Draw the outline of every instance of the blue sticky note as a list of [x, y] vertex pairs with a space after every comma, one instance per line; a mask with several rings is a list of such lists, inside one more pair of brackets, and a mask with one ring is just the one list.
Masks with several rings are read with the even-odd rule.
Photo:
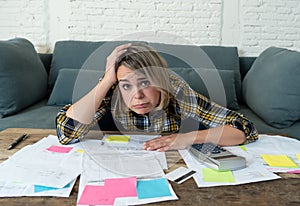
[[167, 180], [164, 178], [158, 178], [160, 179], [146, 180], [138, 180], [137, 185], [137, 189], [138, 197], [139, 199], [152, 198], [168, 196], [171, 196], [171, 192], [170, 192]]
[[[38, 193], [36, 192], [42, 192], [52, 190], [62, 189], [61, 188], [51, 187], [44, 186], [40, 185], [34, 185], [34, 192]], [[70, 184], [67, 184], [67, 185], [62, 188], [67, 188], [70, 187]]]

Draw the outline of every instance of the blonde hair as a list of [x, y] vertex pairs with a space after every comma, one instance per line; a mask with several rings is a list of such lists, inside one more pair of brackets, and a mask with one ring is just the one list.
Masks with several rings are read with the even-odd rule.
[[[124, 54], [120, 56], [115, 65], [115, 71], [117, 72], [119, 67], [123, 65], [134, 71], [136, 71], [148, 78], [152, 86], [156, 87], [157, 90], [160, 91], [160, 101], [158, 105], [154, 110], [160, 110], [166, 108], [168, 105], [170, 100], [171, 88], [169, 80], [168, 66], [166, 62], [160, 54], [151, 47], [145, 44], [137, 43], [133, 43], [127, 50]], [[112, 108], [116, 114], [128, 112], [128, 109], [117, 86], [114, 95], [114, 104], [112, 104]]]

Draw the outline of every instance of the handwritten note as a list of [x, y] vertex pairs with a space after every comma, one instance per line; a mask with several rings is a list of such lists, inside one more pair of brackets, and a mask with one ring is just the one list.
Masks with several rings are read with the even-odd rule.
[[204, 182], [227, 182], [231, 183], [235, 182], [235, 179], [232, 172], [230, 171], [218, 171], [208, 168], [203, 168], [202, 170]]
[[119, 142], [123, 143], [121, 142], [125, 143], [129, 142], [130, 138], [130, 136], [122, 135], [111, 135], [107, 137], [106, 140], [108, 142]]
[[168, 196], [171, 196], [167, 180], [164, 178], [158, 178], [160, 179], [144, 180], [139, 180], [137, 184], [137, 189], [138, 197], [139, 199], [152, 198]]
[[73, 147], [56, 146], [51, 146], [46, 149], [47, 150], [53, 152], [62, 153], [66, 153], [70, 152], [73, 148]]
[[276, 155], [266, 154], [262, 154], [261, 156], [266, 163], [270, 166], [275, 167], [279, 167], [294, 168], [298, 168], [298, 166], [291, 158], [286, 155]]

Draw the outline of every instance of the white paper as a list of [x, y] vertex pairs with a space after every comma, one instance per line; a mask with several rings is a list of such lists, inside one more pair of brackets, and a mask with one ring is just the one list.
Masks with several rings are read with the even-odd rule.
[[34, 188], [36, 187], [35, 185], [31, 185], [19, 183], [15, 183], [4, 181], [6, 182], [0, 182], [0, 197], [12, 197], [31, 196], [48, 196], [65, 197], [69, 197], [70, 194], [72, 190], [76, 180], [74, 180], [69, 183], [70, 186], [65, 188], [48, 189], [44, 189], [44, 191], [36, 192]]
[[[130, 141], [126, 143], [107, 142], [105, 139], [111, 135], [104, 135], [103, 140], [83, 139], [81, 142], [81, 144], [86, 153], [95, 158], [96, 162], [104, 164], [103, 167], [108, 168], [114, 169], [120, 165], [124, 164], [123, 161], [128, 163], [132, 163], [136, 160], [136, 166], [139, 161], [144, 161], [146, 156], [151, 159], [155, 158], [159, 163], [162, 169], [168, 169], [167, 162], [165, 152], [150, 151], [146, 151], [142, 149], [143, 143], [148, 140], [158, 136], [152, 135], [125, 135], [130, 137]], [[106, 164], [111, 162], [108, 160], [112, 158], [116, 161], [115, 164], [116, 165]], [[156, 165], [153, 169], [158, 169]], [[140, 176], [138, 173], [136, 176]], [[107, 153], [112, 154], [111, 156]], [[130, 167], [125, 165], [124, 165], [126, 167]], [[155, 164], [154, 162], [151, 163]]]
[[300, 167], [300, 162], [296, 156], [296, 154], [300, 154], [300, 141], [295, 139], [276, 135], [259, 135], [259, 139], [256, 142], [245, 145], [246, 150], [248, 154], [252, 156], [254, 162], [266, 168], [270, 171], [275, 172], [283, 172], [283, 173], [296, 170], [299, 170], [300, 168], [293, 168], [275, 167], [268, 166], [266, 162], [262, 159], [261, 154], [282, 155], [286, 155], [288, 156]]
[[[87, 153], [85, 153], [83, 157], [82, 166], [83, 169], [80, 178], [80, 182], [79, 187], [78, 196], [77, 200], [79, 200], [84, 189], [85, 185], [104, 185], [104, 180], [110, 178], [116, 178], [129, 177], [126, 175], [121, 175], [117, 173], [115, 173], [102, 167], [95, 161], [93, 157], [92, 157]], [[170, 191], [172, 195], [173, 196], [162, 197], [158, 198], [140, 199], [136, 197], [116, 198], [114, 204], [115, 205], [134, 205], [145, 204], [155, 202], [170, 200], [174, 200], [178, 199], [170, 184], [169, 186]], [[162, 171], [161, 169], [161, 173], [154, 176], [152, 178], [154, 178], [164, 177], [163, 169]], [[143, 162], [143, 164], [147, 164], [147, 162]], [[150, 180], [151, 178], [152, 177], [148, 177]]]
[[[103, 144], [96, 140], [85, 140], [82, 144], [84, 145], [85, 155], [87, 155], [100, 167], [108, 171], [125, 177], [129, 177], [134, 176], [138, 178], [148, 178], [160, 176], [163, 174], [163, 169], [160, 162], [166, 162], [165, 153], [161, 153], [142, 150], [125, 150], [123, 149], [119, 150], [119, 147], [114, 147], [110, 145]], [[126, 143], [122, 148], [125, 148]], [[127, 146], [131, 147], [130, 145]]]
[[226, 185], [236, 185], [255, 182], [271, 180], [280, 178], [281, 177], [269, 171], [264, 167], [253, 159], [253, 155], [243, 151], [240, 147], [236, 146], [237, 147], [226, 147], [233, 153], [245, 157], [247, 161], [247, 167], [243, 169], [232, 171], [233, 177], [234, 175], [235, 182], [205, 182], [203, 176], [202, 169], [208, 167], [202, 163], [198, 160], [187, 150], [181, 150], [179, 151], [189, 169], [195, 170], [197, 173], [193, 177], [198, 187], [208, 187]]
[[[79, 144], [70, 145], [73, 149], [67, 153], [61, 153], [53, 152], [46, 150], [51, 146], [61, 146], [56, 136], [50, 135], [46, 138], [44, 138], [32, 145], [28, 145], [17, 152], [7, 160], [0, 164], [0, 197], [9, 196], [62, 196], [67, 197], [70, 193], [77, 177], [81, 172], [82, 149]], [[34, 187], [38, 185], [46, 187], [61, 188], [61, 189], [50, 190], [36, 193], [34, 191]], [[69, 188], [62, 188], [69, 184], [71, 184]]]
[[[143, 144], [147, 141], [157, 137], [160, 137], [160, 135], [123, 135], [125, 136], [129, 136], [130, 138], [128, 142], [127, 143], [109, 142], [105, 140], [110, 136], [115, 134], [105, 134], [102, 139], [103, 141], [106, 145], [110, 145], [113, 147], [118, 148], [118, 150], [143, 150]], [[121, 135], [116, 135], [119, 136]]]
[[[98, 140], [90, 140], [86, 139], [81, 142], [85, 151], [83, 162], [83, 171], [81, 175], [79, 188], [78, 199], [79, 200], [82, 193], [83, 189], [86, 184], [103, 185], [105, 179], [110, 178], [130, 177], [134, 176], [140, 179], [144, 178], [148, 179], [155, 178], [164, 177], [163, 168], [167, 169], [167, 164], [166, 157], [164, 152], [152, 152], [143, 150], [142, 147], [144, 142], [158, 136], [142, 135], [143, 136], [135, 135], [130, 135], [130, 141], [126, 143], [107, 142], [105, 139], [110, 135], [105, 135], [102, 141]], [[172, 196], [167, 197], [144, 199], [141, 200], [136, 197], [124, 198], [117, 198], [115, 201], [115, 205], [134, 205], [169, 200], [178, 199], [170, 185], [169, 185]]]

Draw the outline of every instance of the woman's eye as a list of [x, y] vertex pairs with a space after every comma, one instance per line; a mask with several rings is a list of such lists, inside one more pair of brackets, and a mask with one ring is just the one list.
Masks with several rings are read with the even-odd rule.
[[122, 87], [124, 90], [129, 90], [131, 86], [128, 84], [123, 84]]
[[150, 85], [150, 81], [146, 80], [144, 82], [143, 80], [140, 84], [140, 85], [142, 88], [147, 87]]

